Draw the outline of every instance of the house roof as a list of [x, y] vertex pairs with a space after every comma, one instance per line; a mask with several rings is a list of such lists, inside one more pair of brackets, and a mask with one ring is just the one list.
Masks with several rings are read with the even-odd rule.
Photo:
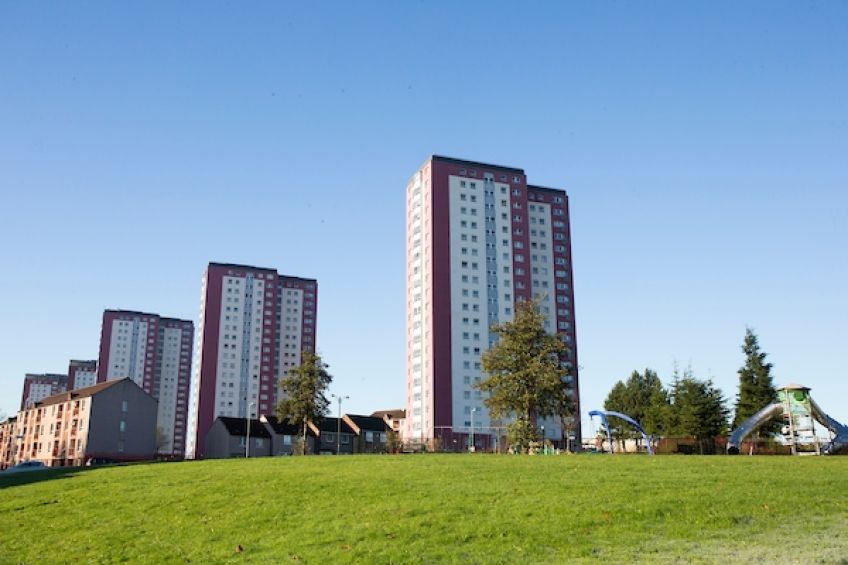
[[[245, 436], [246, 425], [245, 424], [245, 418], [237, 418], [220, 416], [216, 419], [221, 421], [229, 435], [240, 437]], [[259, 419], [250, 419], [250, 437], [270, 438], [271, 435]]]
[[84, 398], [92, 396], [106, 389], [121, 383], [128, 381], [137, 386], [131, 379], [127, 378], [102, 382], [91, 386], [61, 393], [47, 397], [34, 404], [35, 407], [48, 406], [65, 402]]
[[[298, 424], [291, 424], [280, 420], [274, 416], [268, 416], [262, 415], [261, 420], [271, 427], [275, 434], [280, 435], [288, 435], [297, 436], [302, 434], [302, 427]], [[315, 435], [313, 431], [309, 428], [307, 428], [308, 435]]]
[[376, 411], [371, 414], [372, 417], [382, 418], [389, 417], [393, 419], [404, 419], [406, 416], [406, 411], [403, 409], [392, 409], [388, 410]]
[[385, 432], [389, 430], [389, 427], [383, 419], [379, 417], [350, 414], [345, 414], [344, 419], [350, 424], [354, 431], [358, 434], [362, 431], [372, 431]]
[[[339, 418], [326, 417], [318, 422], [309, 421], [309, 425], [315, 430], [322, 432], [336, 433], [339, 429]], [[356, 433], [342, 418], [341, 425], [341, 433], [356, 434]]]

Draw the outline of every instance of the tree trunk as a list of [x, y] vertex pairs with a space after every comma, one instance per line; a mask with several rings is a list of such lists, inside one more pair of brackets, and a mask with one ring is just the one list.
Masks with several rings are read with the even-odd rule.
[[749, 456], [752, 456], [754, 452], [755, 445], [757, 444], [759, 437], [759, 431], [757, 431], [752, 438], [751, 443], [749, 447]]

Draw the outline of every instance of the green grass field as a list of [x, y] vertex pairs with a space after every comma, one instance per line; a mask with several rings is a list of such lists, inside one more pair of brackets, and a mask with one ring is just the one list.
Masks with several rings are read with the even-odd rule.
[[255, 459], [156, 464], [64, 471], [60, 469], [0, 478], [0, 563], [224, 562], [267, 563], [295, 562], [428, 563], [551, 563], [580, 561], [848, 563], [848, 457], [602, 456], [408, 455]]

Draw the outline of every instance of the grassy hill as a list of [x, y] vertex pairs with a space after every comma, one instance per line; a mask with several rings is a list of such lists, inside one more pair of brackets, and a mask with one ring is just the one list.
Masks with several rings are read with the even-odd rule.
[[848, 457], [791, 457], [603, 456], [409, 455], [287, 458], [168, 463], [67, 471], [59, 470], [0, 478], [0, 563], [120, 562], [371, 563], [440, 562], [559, 562], [579, 560], [625, 561], [759, 561], [848, 563]]

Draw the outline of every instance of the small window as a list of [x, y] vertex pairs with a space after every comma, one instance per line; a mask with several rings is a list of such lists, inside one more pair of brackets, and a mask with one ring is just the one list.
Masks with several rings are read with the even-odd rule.
[[121, 408], [122, 412], [126, 413], [128, 410], [128, 401], [124, 400], [123, 399]]

